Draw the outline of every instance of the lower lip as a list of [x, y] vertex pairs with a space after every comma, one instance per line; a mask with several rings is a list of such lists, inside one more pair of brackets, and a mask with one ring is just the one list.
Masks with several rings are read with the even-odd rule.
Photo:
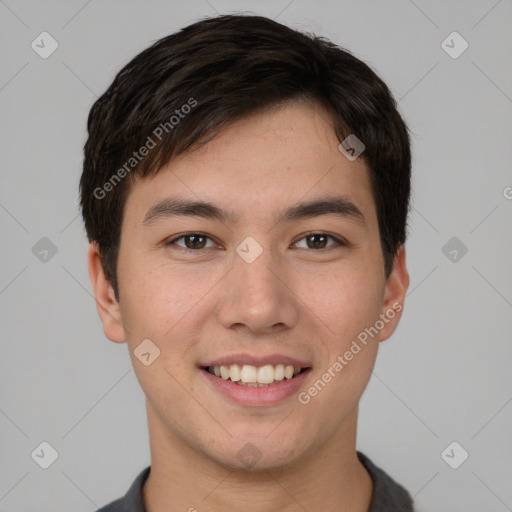
[[243, 406], [263, 407], [275, 405], [294, 394], [297, 393], [312, 369], [308, 368], [293, 378], [284, 380], [270, 386], [263, 387], [245, 386], [236, 384], [229, 380], [225, 380], [210, 373], [206, 369], [201, 369], [201, 372], [215, 388], [218, 391], [226, 397]]

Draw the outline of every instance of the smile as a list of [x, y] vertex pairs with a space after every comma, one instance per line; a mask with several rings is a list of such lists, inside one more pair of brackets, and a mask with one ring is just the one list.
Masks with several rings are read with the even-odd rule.
[[268, 364], [260, 367], [244, 364], [231, 364], [229, 365], [221, 365], [209, 366], [204, 368], [211, 374], [221, 378], [243, 386], [258, 387], [265, 387], [275, 385], [284, 380], [289, 380], [300, 374], [305, 368], [282, 364], [272, 365]]
[[[305, 381], [313, 369], [309, 367], [298, 367], [283, 364], [259, 366], [235, 364], [227, 365], [214, 365], [200, 367], [200, 374], [204, 376], [208, 387], [230, 402], [246, 407], [269, 407], [277, 405], [296, 394], [305, 386]], [[235, 380], [231, 380], [231, 374]]]

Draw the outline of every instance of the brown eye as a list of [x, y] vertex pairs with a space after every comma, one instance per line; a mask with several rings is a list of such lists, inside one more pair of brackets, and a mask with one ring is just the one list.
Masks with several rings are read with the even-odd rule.
[[[198, 233], [193, 233], [182, 235], [168, 242], [167, 245], [176, 245], [184, 249], [197, 250], [205, 248], [207, 241], [211, 239], [205, 235]], [[176, 243], [181, 240], [185, 241], [183, 245]]]
[[318, 234], [314, 234], [316, 235], [310, 235], [306, 237], [311, 243], [310, 247], [313, 248], [323, 248], [326, 246], [327, 240], [328, 237], [324, 235]]
[[[334, 236], [323, 233], [312, 233], [314, 234], [309, 234], [301, 239], [297, 244], [303, 240], [306, 240], [306, 248], [313, 249], [324, 249], [329, 248], [336, 245], [341, 246], [345, 245], [342, 241], [334, 237]], [[329, 239], [333, 240], [334, 244], [327, 245]]]
[[[189, 235], [184, 237], [185, 241], [186, 239], [185, 245], [190, 249], [199, 249], [205, 247], [206, 237], [200, 235]], [[189, 243], [186, 242], [188, 241]]]

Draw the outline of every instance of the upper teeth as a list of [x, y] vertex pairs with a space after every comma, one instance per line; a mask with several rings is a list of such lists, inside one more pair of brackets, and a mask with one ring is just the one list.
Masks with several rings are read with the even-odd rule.
[[246, 365], [233, 364], [229, 365], [225, 365], [209, 367], [208, 371], [225, 380], [229, 379], [235, 382], [240, 381], [244, 383], [255, 383], [268, 384], [277, 381], [282, 381], [284, 378], [289, 379], [296, 375], [301, 371], [301, 367], [295, 367], [291, 365], [285, 365], [281, 364], [275, 365], [266, 365], [261, 367], [257, 367], [252, 365]]

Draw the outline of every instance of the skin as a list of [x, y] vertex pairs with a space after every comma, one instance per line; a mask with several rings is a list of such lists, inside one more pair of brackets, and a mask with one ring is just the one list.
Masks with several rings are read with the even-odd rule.
[[[340, 153], [330, 115], [317, 104], [297, 101], [233, 123], [204, 146], [176, 159], [154, 177], [135, 181], [125, 204], [118, 266], [119, 304], [104, 273], [96, 243], [89, 245], [89, 272], [105, 334], [114, 343], [128, 343], [135, 373], [146, 396], [152, 463], [151, 472], [143, 491], [147, 512], [191, 511], [312, 511], [319, 510], [367, 512], [372, 494], [371, 478], [358, 460], [355, 452], [358, 403], [371, 375], [380, 343], [393, 334], [402, 313], [397, 312], [368, 344], [306, 405], [299, 403], [295, 394], [272, 407], [245, 407], [225, 399], [204, 377], [196, 366], [229, 353], [246, 352], [257, 355], [279, 353], [310, 362], [312, 370], [301, 390], [307, 390], [350, 346], [359, 333], [371, 326], [396, 303], [403, 304], [409, 281], [403, 245], [397, 251], [391, 276], [385, 278], [375, 205], [371, 191], [368, 171], [361, 157], [351, 162]], [[168, 217], [145, 227], [142, 220], [153, 205], [168, 196], [213, 202], [240, 215], [237, 224], [195, 217]], [[335, 193], [345, 195], [362, 211], [367, 225], [331, 214], [276, 225], [276, 213], [301, 201], [331, 196]], [[162, 351], [152, 364], [145, 367], [134, 355], [135, 348], [147, 337]], [[234, 250], [249, 235], [261, 245], [263, 253], [249, 265]], [[210, 236], [204, 248], [187, 250], [184, 239], [165, 245], [179, 235], [197, 232]], [[236, 454], [249, 441], [260, 450], [261, 459], [248, 469]], [[306, 233], [325, 233], [345, 239], [347, 246], [338, 246], [333, 239], [326, 239], [324, 248], [316, 248]]]

